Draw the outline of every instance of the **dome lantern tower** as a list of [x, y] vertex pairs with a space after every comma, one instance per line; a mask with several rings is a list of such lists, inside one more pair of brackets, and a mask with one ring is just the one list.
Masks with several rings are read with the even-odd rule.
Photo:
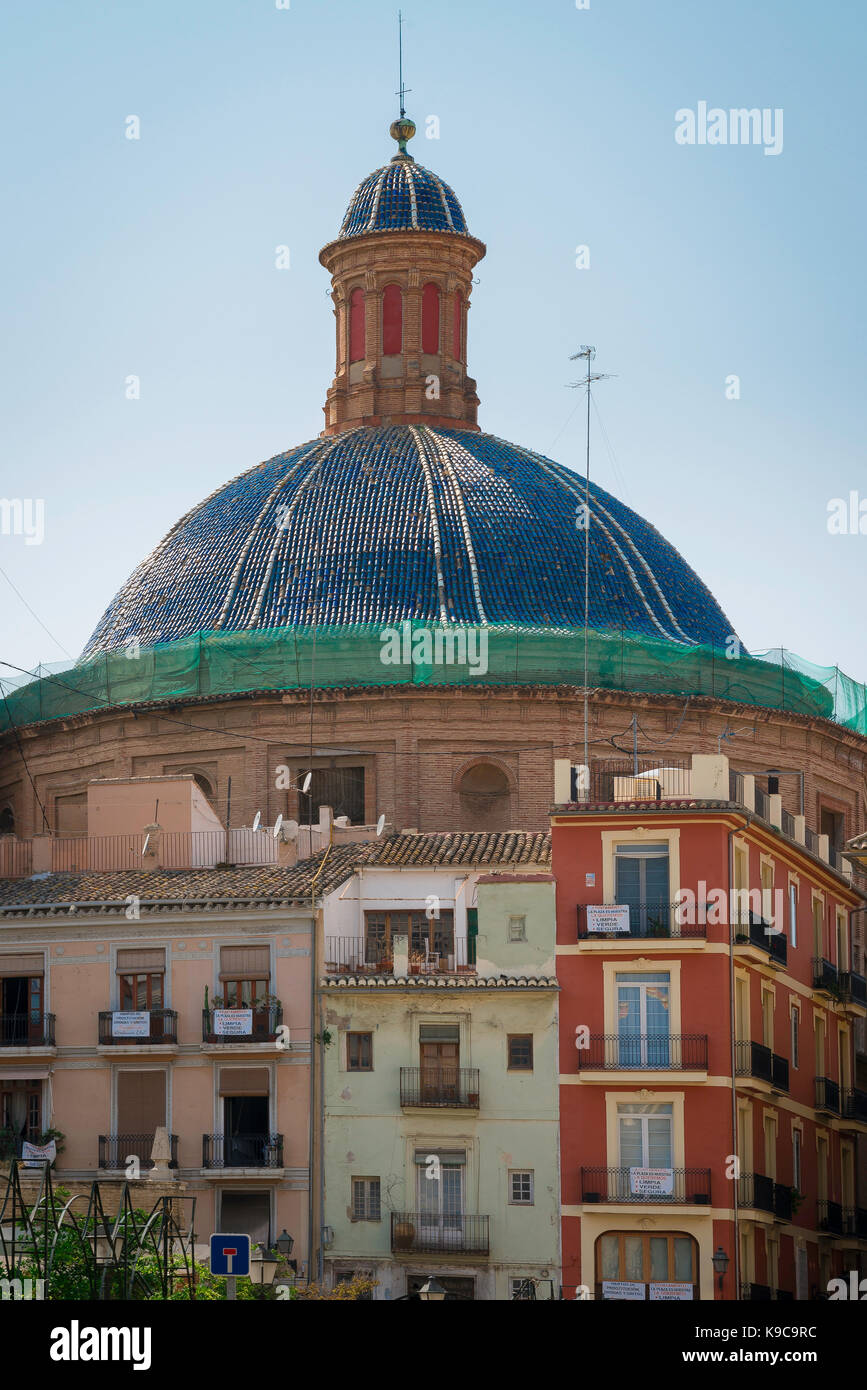
[[404, 111], [389, 129], [399, 148], [389, 163], [365, 178], [352, 197], [337, 239], [325, 245], [318, 259], [331, 272], [336, 329], [336, 371], [326, 399], [324, 436], [335, 435], [349, 428], [417, 423], [478, 430], [476, 383], [467, 373], [467, 320], [474, 267], [485, 254], [485, 245], [470, 235], [456, 194], [435, 174], [419, 165], [406, 149], [417, 128]]

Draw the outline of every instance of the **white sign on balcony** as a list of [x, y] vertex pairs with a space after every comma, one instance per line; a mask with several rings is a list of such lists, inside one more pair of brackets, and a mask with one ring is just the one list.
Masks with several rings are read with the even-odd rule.
[[608, 1299], [634, 1301], [645, 1301], [645, 1284], [641, 1282], [602, 1280], [602, 1293], [603, 1299]]
[[52, 1140], [48, 1144], [40, 1146], [35, 1145], [24, 1140], [22, 1144], [22, 1162], [25, 1167], [37, 1167], [42, 1165], [45, 1161], [54, 1162], [56, 1158], [56, 1141]]
[[649, 1286], [649, 1301], [692, 1301], [694, 1296], [692, 1283], [673, 1283], [651, 1282]]
[[243, 1036], [252, 1034], [253, 1026], [253, 1009], [215, 1009], [213, 1014], [214, 1022], [214, 1034], [228, 1036]]
[[630, 927], [630, 910], [628, 905], [587, 905], [586, 910], [587, 931], [598, 933], [629, 933]]
[[145, 1038], [150, 1036], [150, 1012], [136, 1011], [138, 1012], [112, 1012], [112, 1037], [117, 1038], [129, 1037], [134, 1038]]
[[671, 1195], [673, 1191], [674, 1177], [673, 1169], [667, 1168], [647, 1168], [631, 1167], [629, 1171], [630, 1191], [632, 1195], [645, 1196], [654, 1196]]

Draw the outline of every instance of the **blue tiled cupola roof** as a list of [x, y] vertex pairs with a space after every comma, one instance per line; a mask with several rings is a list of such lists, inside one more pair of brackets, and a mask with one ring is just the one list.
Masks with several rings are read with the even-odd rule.
[[453, 190], [435, 174], [415, 162], [410, 155], [398, 154], [386, 165], [367, 176], [359, 185], [352, 197], [340, 230], [339, 240], [372, 232], [417, 230], [467, 234], [468, 230], [461, 206]]
[[[407, 618], [443, 622], [581, 627], [584, 619], [584, 548], [587, 532], [575, 519], [585, 494], [583, 478], [538, 453], [481, 432], [419, 425], [360, 428], [308, 442], [261, 463], [219, 489], [180, 520], [120, 590], [93, 633], [84, 654], [120, 648], [135, 637], [145, 646], [209, 630], [238, 631], [313, 624], [393, 623]], [[710, 592], [680, 555], [653, 526], [606, 491], [590, 483], [589, 623], [594, 628], [723, 646], [733, 629]]]

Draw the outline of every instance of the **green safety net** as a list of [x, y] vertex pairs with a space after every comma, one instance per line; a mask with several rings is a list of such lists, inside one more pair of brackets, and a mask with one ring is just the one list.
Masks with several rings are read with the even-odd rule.
[[[286, 628], [228, 633], [206, 632], [141, 649], [131, 645], [79, 664], [43, 666], [26, 678], [0, 681], [0, 730], [101, 709], [256, 691], [403, 686], [584, 686], [584, 630], [503, 626], [435, 628], [423, 622], [405, 622], [392, 629], [377, 625], [325, 628]], [[867, 689], [834, 667], [819, 667], [781, 648], [750, 655], [707, 646], [688, 646], [619, 631], [590, 631], [587, 635], [587, 663], [590, 687], [638, 693], [710, 697], [827, 718], [867, 736]]]

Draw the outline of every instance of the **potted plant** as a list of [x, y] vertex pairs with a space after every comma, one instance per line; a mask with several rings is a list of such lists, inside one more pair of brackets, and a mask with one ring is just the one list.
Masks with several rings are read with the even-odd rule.
[[393, 1229], [393, 1245], [395, 1250], [411, 1250], [415, 1239], [415, 1227], [412, 1221], [405, 1216], [400, 1220], [396, 1222]]

